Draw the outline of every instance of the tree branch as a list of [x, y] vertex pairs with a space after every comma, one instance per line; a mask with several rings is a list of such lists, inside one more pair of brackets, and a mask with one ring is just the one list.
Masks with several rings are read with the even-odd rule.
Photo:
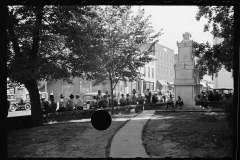
[[7, 6], [6, 6], [5, 10], [7, 13], [7, 29], [9, 32], [11, 38], [10, 38], [13, 44], [13, 48], [16, 55], [16, 57], [22, 57], [22, 52], [21, 54], [20, 49], [17, 38], [16, 39], [16, 35], [14, 31], [14, 27], [13, 20], [14, 18], [13, 11], [11, 12], [9, 12]]
[[37, 6], [37, 7], [36, 11], [37, 9], [36, 17], [35, 28], [33, 34], [33, 40], [32, 49], [30, 53], [30, 55], [31, 59], [35, 59], [37, 56], [38, 51], [39, 47], [40, 35], [40, 27], [42, 23], [43, 15], [43, 13], [44, 5], [40, 5], [42, 6]]

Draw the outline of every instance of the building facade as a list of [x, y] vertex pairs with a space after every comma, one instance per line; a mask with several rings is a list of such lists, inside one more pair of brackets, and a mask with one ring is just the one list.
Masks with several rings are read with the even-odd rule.
[[[217, 74], [214, 74], [213, 80], [214, 84], [214, 88], [229, 88], [234, 89], [234, 83], [233, 85], [234, 80], [233, 82], [232, 72], [228, 72], [224, 67], [224, 65]], [[217, 38], [217, 37], [213, 39], [213, 45], [223, 42], [224, 39], [222, 38]]]
[[[142, 74], [141, 80], [130, 82], [119, 81], [114, 90], [113, 89], [113, 94], [120, 98], [120, 94], [130, 94], [134, 88], [138, 93], [144, 93], [147, 88], [154, 91], [163, 90], [169, 90], [168, 84], [173, 84], [174, 70], [173, 72], [174, 60], [174, 50], [170, 49], [159, 44], [154, 45], [154, 52], [149, 55], [156, 60], [147, 64], [143, 67], [139, 69]], [[39, 87], [39, 91], [45, 91], [49, 93], [53, 93], [55, 97], [59, 98], [60, 94], [64, 94], [67, 99], [71, 93], [75, 95], [78, 94], [81, 96], [85, 93], [92, 92], [96, 92], [99, 90], [110, 93], [111, 89], [110, 88], [110, 83], [107, 83], [95, 86], [92, 86], [92, 82], [85, 80], [81, 78], [73, 78], [73, 84], [69, 84], [61, 80], [56, 81], [50, 81], [45, 84], [43, 84]], [[141, 50], [145, 50], [149, 48], [151, 44], [148, 44], [140, 48]]]

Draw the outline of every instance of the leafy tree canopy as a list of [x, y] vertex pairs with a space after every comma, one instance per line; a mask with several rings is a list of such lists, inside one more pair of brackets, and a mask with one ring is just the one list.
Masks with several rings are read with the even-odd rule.
[[211, 28], [211, 34], [215, 37], [223, 38], [224, 39], [222, 43], [218, 44], [215, 45], [211, 47], [208, 42], [205, 44], [199, 44], [195, 41], [194, 46], [196, 49], [196, 56], [201, 59], [198, 60], [199, 64], [202, 68], [203, 69], [202, 74], [206, 74], [206, 72], [208, 69], [210, 74], [217, 73], [222, 66], [223, 64], [225, 68], [229, 72], [233, 71], [232, 73], [234, 72], [233, 63], [233, 43], [234, 45], [233, 37], [233, 33], [234, 25], [233, 27], [234, 17], [234, 7], [232, 6], [198, 6], [198, 12], [196, 16], [196, 20], [199, 21], [203, 17], [208, 19], [208, 23], [204, 25], [204, 32], [209, 31]]
[[139, 8], [138, 13], [134, 16], [130, 6], [108, 6], [106, 7], [96, 7], [95, 11], [96, 10], [100, 16], [99, 23], [102, 24], [102, 29], [104, 30], [105, 34], [102, 40], [102, 44], [101, 48], [98, 53], [99, 56], [95, 63], [97, 68], [96, 72], [92, 73], [92, 78], [95, 79], [95, 84], [108, 80], [112, 81], [114, 84], [112, 90], [115, 86], [120, 80], [125, 80], [132, 81], [136, 80], [140, 78], [140, 73], [139, 68], [143, 66], [154, 59], [149, 54], [154, 51], [154, 45], [157, 41], [157, 39], [161, 34], [161, 32], [154, 34], [154, 30], [149, 22], [150, 16], [144, 19], [144, 9]]

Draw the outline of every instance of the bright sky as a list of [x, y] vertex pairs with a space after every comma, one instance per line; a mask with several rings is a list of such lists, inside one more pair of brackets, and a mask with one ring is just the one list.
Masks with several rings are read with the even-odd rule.
[[[191, 39], [199, 43], [205, 43], [208, 41], [212, 46], [213, 42], [213, 37], [210, 32], [203, 32], [204, 24], [207, 24], [207, 19], [202, 17], [200, 21], [197, 21], [195, 17], [198, 10], [198, 6], [142, 6], [140, 7], [145, 9], [145, 17], [152, 15], [149, 21], [151, 22], [153, 27], [156, 33], [162, 29], [163, 34], [159, 37], [159, 41], [158, 43], [164, 46], [174, 50], [174, 54], [177, 54], [178, 51], [177, 42], [181, 42], [181, 40], [183, 40], [182, 34], [186, 32], [186, 31], [190, 33], [192, 35]], [[133, 6], [132, 8], [135, 14], [140, 6]], [[211, 77], [206, 75], [202, 78], [211, 81]]]
[[[186, 31], [190, 33], [192, 35], [191, 39], [199, 43], [205, 43], [208, 41], [212, 46], [213, 38], [210, 32], [203, 32], [203, 28], [205, 23], [207, 23], [207, 19], [203, 18], [199, 21], [195, 19], [198, 8], [197, 6], [140, 6], [145, 9], [145, 15], [146, 17], [150, 15], [152, 15], [150, 19], [150, 23], [151, 22], [153, 27], [156, 32], [160, 31], [161, 28], [163, 33], [159, 38], [159, 42], [158, 43], [164, 46], [174, 50], [174, 54], [177, 54], [178, 50], [176, 42], [178, 41], [179, 42], [183, 39], [182, 34], [186, 32]], [[139, 6], [133, 6], [132, 9], [136, 14], [139, 7]]]

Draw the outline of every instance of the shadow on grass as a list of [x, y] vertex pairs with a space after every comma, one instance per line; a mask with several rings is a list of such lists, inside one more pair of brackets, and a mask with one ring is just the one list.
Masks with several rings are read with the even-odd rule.
[[[169, 112], [155, 114], [154, 118], [149, 120], [143, 129], [143, 133], [142, 138], [145, 149], [150, 157], [170, 157], [174, 158], [177, 157], [184, 158], [203, 157], [207, 158], [214, 157], [214, 158], [231, 157], [232, 155], [232, 136], [231, 131], [228, 126], [227, 122], [223, 114], [214, 114], [183, 112], [181, 113]], [[163, 118], [165, 117], [172, 117], [170, 118]]]

